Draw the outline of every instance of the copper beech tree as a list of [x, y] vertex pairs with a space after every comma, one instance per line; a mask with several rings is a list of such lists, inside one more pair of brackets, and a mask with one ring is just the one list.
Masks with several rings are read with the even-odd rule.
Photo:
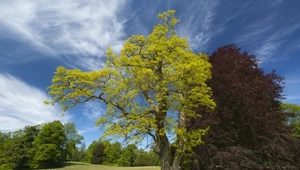
[[[210, 126], [210, 130], [203, 138], [205, 144], [194, 148], [196, 162], [186, 165], [188, 170], [194, 169], [209, 170], [225, 169], [244, 170], [278, 170], [282, 169], [297, 170], [300, 166], [300, 138], [296, 138], [291, 135], [291, 127], [283, 122], [290, 116], [282, 111], [281, 100], [282, 100], [283, 78], [274, 72], [266, 73], [258, 65], [258, 61], [255, 56], [242, 51], [235, 45], [228, 45], [219, 48], [213, 52], [209, 59], [212, 65], [212, 79], [208, 81], [208, 85], [213, 89], [213, 98], [217, 106], [213, 112], [207, 112], [201, 108], [198, 108], [198, 113], [202, 115], [201, 119], [194, 119], [188, 129], [198, 128]], [[284, 112], [294, 112], [294, 107], [284, 105]], [[191, 161], [191, 156], [186, 159]]]
[[[207, 132], [207, 127], [195, 129], [187, 132], [186, 128], [191, 118], [196, 118], [195, 108], [204, 106], [212, 110], [216, 106], [211, 97], [211, 89], [206, 85], [206, 81], [211, 79], [211, 65], [208, 60], [208, 56], [200, 53], [196, 55], [190, 47], [186, 38], [180, 38], [175, 32], [174, 27], [179, 21], [174, 17], [175, 11], [171, 10], [158, 15], [162, 23], [154, 26], [153, 30], [148, 36], [138, 35], [134, 35], [127, 39], [120, 54], [115, 53], [109, 48], [107, 52], [106, 67], [97, 71], [85, 72], [78, 69], [70, 70], [63, 67], [58, 67], [52, 80], [52, 84], [49, 88], [49, 94], [54, 97], [52, 101], [47, 101], [48, 104], [58, 102], [62, 106], [63, 110], [67, 110], [79, 104], [94, 101], [100, 101], [105, 103], [107, 107], [106, 114], [98, 119], [97, 125], [107, 127], [103, 136], [109, 136], [114, 135], [137, 141], [142, 141], [145, 136], [150, 136], [154, 142], [159, 154], [162, 170], [175, 170], [179, 169], [179, 165], [183, 154], [188, 151], [193, 147], [202, 143], [201, 136]], [[174, 149], [174, 154], [171, 154], [171, 144]]]

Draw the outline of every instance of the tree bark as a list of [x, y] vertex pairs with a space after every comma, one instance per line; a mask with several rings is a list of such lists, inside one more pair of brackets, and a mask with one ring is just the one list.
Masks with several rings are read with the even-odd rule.
[[165, 133], [164, 135], [160, 136], [160, 141], [159, 145], [160, 149], [159, 155], [161, 166], [161, 170], [178, 170], [180, 169], [179, 165], [180, 161], [181, 160], [175, 157], [172, 157], [171, 152], [170, 144], [166, 135]]
[[[173, 159], [172, 169], [173, 168], [175, 170], [179, 170], [180, 168], [180, 162], [182, 158], [183, 154], [185, 151], [186, 147], [184, 143], [184, 140], [182, 136], [177, 136], [177, 146], [180, 151], [181, 152], [175, 152]], [[186, 127], [186, 122], [185, 115], [181, 110], [179, 113], [178, 128], [181, 129]]]
[[[157, 133], [157, 140], [159, 148], [159, 155], [161, 166], [161, 170], [179, 170], [180, 168], [180, 162], [182, 157], [182, 151], [183, 153], [185, 150], [185, 146], [183, 140], [184, 139], [180, 136], [178, 136], [178, 139], [177, 144], [181, 152], [175, 151], [174, 155], [171, 155], [171, 146], [167, 137], [166, 132], [163, 131], [163, 134], [161, 134], [160, 130], [158, 130]], [[180, 112], [179, 117], [178, 128], [182, 128], [185, 127], [185, 117], [183, 112]], [[161, 119], [157, 119], [157, 125], [158, 129], [164, 129], [163, 128], [163, 123], [164, 117]]]
[[165, 133], [164, 135], [160, 136], [160, 141], [159, 148], [160, 146], [160, 151], [159, 155], [161, 164], [161, 170], [171, 170], [171, 166], [170, 163], [171, 159], [170, 150], [170, 145], [167, 137]]

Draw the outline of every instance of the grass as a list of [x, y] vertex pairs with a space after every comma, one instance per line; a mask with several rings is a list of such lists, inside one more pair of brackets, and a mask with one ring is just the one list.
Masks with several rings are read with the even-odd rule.
[[54, 169], [63, 170], [101, 170], [99, 169], [104, 170], [160, 170], [160, 167], [155, 166], [139, 167], [120, 167], [112, 166], [98, 165], [85, 163], [77, 162], [70, 162], [65, 164], [67, 165], [61, 168], [56, 168]]

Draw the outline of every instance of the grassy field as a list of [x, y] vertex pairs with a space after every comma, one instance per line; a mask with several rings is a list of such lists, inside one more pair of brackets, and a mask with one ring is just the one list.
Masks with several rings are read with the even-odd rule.
[[154, 167], [156, 166], [150, 167], [152, 166], [144, 167], [119, 167], [111, 166], [99, 165], [84, 163], [74, 162], [70, 162], [72, 163], [68, 163], [65, 167], [61, 168], [56, 168], [54, 169], [65, 170], [158, 170], [161, 168], [159, 167]]

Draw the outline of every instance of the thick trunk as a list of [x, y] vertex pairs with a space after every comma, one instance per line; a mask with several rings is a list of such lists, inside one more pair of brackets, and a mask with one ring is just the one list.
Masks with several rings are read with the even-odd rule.
[[180, 169], [180, 165], [179, 167], [180, 163], [180, 160], [178, 158], [174, 158], [172, 168], [172, 170], [179, 170]]
[[181, 169], [179, 167], [180, 159], [176, 158], [177, 157], [173, 158], [171, 154], [170, 144], [166, 135], [164, 135], [160, 137], [160, 154], [161, 170], [177, 170]]
[[[184, 143], [184, 139], [183, 136], [179, 136], [178, 134], [177, 139], [177, 147], [178, 147], [177, 149], [181, 151], [179, 152], [175, 152], [173, 160], [173, 164], [172, 166], [174, 170], [179, 170], [180, 167], [179, 167], [181, 159], [182, 159], [183, 153], [184, 153], [186, 148]], [[183, 112], [179, 112], [178, 129], [184, 129], [186, 125], [185, 114]]]
[[[157, 143], [159, 147], [159, 154], [161, 165], [161, 170], [179, 170], [180, 168], [180, 163], [182, 156], [182, 154], [185, 150], [185, 144], [184, 144], [182, 136], [178, 136], [177, 146], [178, 148], [181, 152], [175, 151], [174, 155], [171, 155], [171, 147], [168, 139], [166, 134], [164, 130], [164, 121], [165, 115], [163, 115], [163, 117], [157, 120], [156, 124], [157, 124], [158, 129], [156, 138], [158, 143]], [[185, 127], [185, 117], [183, 112], [180, 112], [179, 117], [178, 128], [180, 128], [180, 129]]]
[[164, 136], [160, 136], [160, 156], [159, 154], [160, 158], [161, 166], [161, 170], [171, 170], [171, 166], [170, 164], [171, 158], [170, 151], [170, 147], [168, 139], [166, 135], [162, 135]]

